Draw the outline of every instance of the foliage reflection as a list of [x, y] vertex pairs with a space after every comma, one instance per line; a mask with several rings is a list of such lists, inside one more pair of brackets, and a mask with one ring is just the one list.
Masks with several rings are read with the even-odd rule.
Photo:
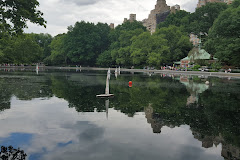
[[[54, 96], [65, 99], [69, 103], [69, 107], [75, 108], [77, 112], [98, 112], [107, 111], [109, 107], [122, 112], [130, 117], [134, 117], [136, 112], [145, 112], [145, 117], [152, 128], [154, 133], [161, 133], [162, 126], [174, 127], [184, 125], [189, 125], [195, 138], [202, 142], [202, 147], [208, 148], [221, 143], [223, 145], [222, 156], [228, 159], [235, 158], [239, 159], [240, 143], [240, 91], [240, 80], [235, 80], [221, 79], [217, 78], [189, 77], [169, 75], [160, 75], [152, 76], [141, 74], [122, 74], [116, 78], [112, 76], [110, 82], [110, 92], [115, 94], [115, 98], [109, 100], [101, 99], [97, 99], [96, 95], [104, 92], [106, 72], [89, 72], [85, 71], [81, 73], [61, 72], [47, 73], [36, 75], [32, 72], [26, 72], [19, 74], [19, 72], [13, 72], [4, 76], [0, 77], [0, 110], [10, 109], [12, 96], [16, 96], [19, 100], [30, 100], [34, 98], [48, 98]], [[133, 82], [132, 88], [128, 87], [128, 80]], [[204, 83], [207, 81], [211, 82], [208, 84]]]

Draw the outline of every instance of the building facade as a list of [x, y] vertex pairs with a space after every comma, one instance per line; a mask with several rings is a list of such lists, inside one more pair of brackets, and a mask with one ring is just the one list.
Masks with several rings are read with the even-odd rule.
[[157, 15], [158, 15], [169, 12], [168, 15], [170, 12], [170, 5], [169, 7], [166, 3], [166, 0], [157, 0], [157, 4], [155, 5], [155, 9], [152, 10], [149, 15], [147, 19], [145, 19], [142, 21], [144, 26], [152, 33], [156, 31], [157, 23]]
[[112, 29], [114, 29], [114, 23], [112, 23], [108, 26]]
[[190, 35], [190, 41], [193, 45], [194, 46], [198, 46], [198, 45], [200, 41], [200, 40], [197, 35], [196, 35], [192, 33]]
[[128, 22], [132, 22], [136, 21], [136, 14], [130, 14], [129, 17], [129, 19], [125, 18], [124, 19], [123, 23], [127, 22], [130, 21]]
[[175, 13], [180, 10], [180, 5], [175, 5], [171, 7], [171, 13]]
[[197, 6], [197, 8], [199, 8], [207, 4], [207, 3], [220, 2], [230, 4], [235, 0], [199, 0]]
[[130, 14], [129, 19], [130, 22], [136, 21], [136, 14]]

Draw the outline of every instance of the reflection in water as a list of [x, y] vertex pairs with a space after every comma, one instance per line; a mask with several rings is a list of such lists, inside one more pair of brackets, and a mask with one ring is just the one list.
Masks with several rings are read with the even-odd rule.
[[188, 80], [190, 79], [186, 76], [180, 76], [180, 82], [184, 84], [186, 87], [187, 91], [191, 94], [189, 98], [188, 96], [187, 102], [187, 106], [190, 106], [192, 104], [196, 104], [194, 103], [198, 104], [199, 94], [203, 93], [205, 91], [209, 88], [209, 85], [205, 83], [199, 83], [199, 82], [197, 83], [192, 80]]
[[164, 123], [160, 120], [162, 119], [158, 118], [157, 119], [153, 117], [153, 109], [150, 104], [149, 106], [145, 108], [145, 116], [147, 120], [148, 123], [151, 124], [151, 128], [153, 129], [153, 133], [161, 133], [161, 130], [164, 125]]
[[105, 100], [106, 113], [106, 118], [108, 118], [108, 114], [109, 106], [109, 99]]
[[[117, 96], [113, 99], [97, 99], [95, 95], [104, 90], [106, 72], [88, 72], [84, 71], [80, 73], [64, 72], [42, 72], [38, 75], [32, 71], [28, 72], [12, 72], [2, 74], [0, 78], [0, 125], [3, 131], [0, 135], [0, 144], [5, 144], [9, 137], [17, 133], [21, 135], [31, 135], [28, 144], [16, 144], [23, 148], [27, 148], [26, 152], [30, 153], [30, 159], [61, 159], [62, 153], [66, 153], [65, 158], [76, 159], [81, 152], [83, 159], [96, 159], [94, 156], [90, 158], [93, 151], [98, 147], [96, 154], [102, 158], [119, 159], [108, 153], [116, 154], [120, 151], [122, 159], [142, 159], [147, 156], [151, 158], [174, 159], [192, 159], [221, 159], [220, 155], [226, 159], [240, 159], [239, 153], [240, 149], [240, 92], [240, 80], [233, 80], [214, 78], [208, 78], [210, 85], [205, 84], [206, 79], [199, 77], [179, 77], [172, 75], [154, 75], [150, 76], [141, 74], [122, 74], [110, 81], [112, 91]], [[134, 82], [134, 87], [128, 88], [129, 79]], [[151, 134], [147, 132], [150, 124], [153, 132], [159, 134]], [[222, 146], [221, 152], [215, 155], [220, 145]], [[180, 134], [177, 130], [184, 130], [184, 134]], [[191, 132], [192, 137], [186, 137]], [[169, 155], [169, 149], [174, 157]], [[189, 149], [194, 154], [190, 156]], [[189, 129], [182, 127], [189, 125]], [[152, 151], [146, 152], [150, 147]], [[144, 153], [141, 157], [138, 153]], [[179, 141], [186, 138], [184, 142]], [[75, 111], [80, 112], [75, 115]], [[31, 150], [28, 146], [33, 146]], [[173, 146], [178, 146], [176, 150]], [[200, 146], [197, 142], [201, 142]]]

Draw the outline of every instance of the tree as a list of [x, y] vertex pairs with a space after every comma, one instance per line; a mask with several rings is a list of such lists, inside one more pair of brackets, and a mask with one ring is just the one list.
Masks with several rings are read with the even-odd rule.
[[123, 25], [119, 25], [113, 30], [112, 30], [109, 36], [112, 43], [116, 41], [118, 41], [118, 39], [120, 36], [122, 31], [132, 31], [136, 29], [143, 29], [141, 30], [146, 31], [146, 26], [145, 28], [142, 24], [142, 22], [137, 22], [139, 21], [130, 22], [128, 21], [122, 24]]
[[183, 10], [179, 10], [181, 11], [178, 11], [174, 14], [172, 14], [168, 15], [165, 21], [160, 23], [158, 26], [159, 29], [163, 27], [169, 27], [170, 25], [174, 25], [178, 27], [180, 27], [185, 31], [187, 31], [188, 28], [190, 23], [189, 20], [190, 13]]
[[12, 58], [7, 55], [5, 51], [7, 47], [9, 47], [11, 44], [11, 37], [5, 32], [1, 34], [0, 32], [1, 37], [0, 35], [0, 63], [7, 63], [12, 62]]
[[108, 48], [109, 44], [108, 36], [110, 31], [110, 27], [106, 24], [98, 23], [99, 24], [95, 25], [92, 23], [82, 21], [80, 22], [76, 22], [74, 26], [75, 27], [68, 27], [69, 31], [64, 39], [64, 43], [67, 54], [67, 56], [71, 62], [71, 63], [76, 64], [93, 65], [95, 65], [97, 57], [99, 56], [101, 52], [102, 52]]
[[223, 11], [227, 9], [227, 7], [228, 7], [226, 3], [207, 3], [206, 5], [196, 9], [196, 11], [190, 15], [189, 20], [190, 22], [188, 32], [189, 30], [189, 33], [193, 32], [194, 33], [197, 35], [198, 35], [202, 32], [203, 33], [208, 33], [210, 28], [211, 28], [216, 18], [218, 18], [219, 14]]
[[240, 30], [239, 32], [240, 25], [239, 20], [240, 22], [240, 0], [235, 0], [231, 6], [226, 10], [221, 13], [214, 23], [212, 28], [210, 30], [208, 39], [205, 45], [206, 50], [212, 54], [222, 62], [223, 62], [228, 65], [240, 66], [240, 45], [239, 47], [240, 41]]
[[174, 25], [181, 28], [182, 30], [183, 31], [189, 33], [187, 34], [193, 33], [197, 35], [198, 35], [202, 32], [203, 33], [208, 33], [209, 30], [212, 26], [215, 20], [219, 15], [221, 12], [227, 9], [227, 4], [223, 3], [207, 3], [206, 5], [196, 9], [196, 11], [190, 14], [190, 13], [183, 10], [184, 11], [180, 11], [176, 12], [176, 14], [169, 14], [165, 21], [159, 24], [158, 27], [159, 29], [163, 27], [169, 27], [170, 25]]
[[105, 51], [98, 56], [96, 64], [99, 66], [106, 67], [112, 66], [114, 63], [111, 56], [111, 51], [107, 50]]
[[132, 43], [132, 38], [139, 35], [144, 32], [144, 30], [139, 28], [138, 29], [132, 30], [123, 30], [118, 33], [120, 33], [119, 37], [117, 41], [111, 44], [113, 45], [110, 46], [111, 52], [111, 53], [113, 60], [115, 60], [117, 64], [119, 64], [123, 65], [128, 66], [132, 65], [131, 57], [130, 56], [131, 54], [130, 49], [131, 49], [130, 47]]
[[42, 61], [45, 58], [51, 55], [51, 50], [50, 45], [52, 41], [53, 38], [52, 37], [50, 34], [46, 34], [42, 33], [38, 34], [34, 34], [32, 33], [33, 36], [35, 40], [38, 44], [43, 50], [43, 55], [40, 60]]
[[6, 63], [12, 63], [19, 64], [23, 63], [27, 64], [39, 62], [39, 61], [43, 54], [43, 50], [36, 42], [33, 35], [29, 34], [22, 34], [24, 35], [19, 35], [10, 40], [9, 39], [9, 44], [5, 47], [3, 51], [6, 60], [7, 58], [8, 62], [3, 62]]
[[155, 35], [151, 36], [150, 32], [145, 32], [140, 35], [136, 37], [133, 38], [131, 48], [131, 55], [134, 66], [135, 65], [141, 66], [149, 64], [149, 65], [154, 66], [158, 66], [158, 68], [163, 61], [163, 56], [169, 52], [169, 49], [167, 45], [167, 42], [163, 37]]
[[38, 24], [42, 26], [46, 27], [46, 21], [42, 18], [43, 14], [41, 11], [37, 10], [38, 5], [39, 7], [39, 2], [36, 0], [0, 0], [0, 34], [4, 32], [17, 33], [22, 33], [24, 28], [27, 28], [27, 21]]
[[165, 62], [163, 63], [171, 63], [175, 61], [177, 61], [187, 56], [192, 47], [192, 45], [189, 40], [187, 33], [181, 31], [180, 27], [176, 27], [176, 26], [171, 25], [167, 28], [165, 27], [161, 28], [154, 33], [154, 35], [158, 36], [162, 36], [163, 38], [167, 40], [167, 45], [169, 48], [170, 52], [166, 52], [168, 53], [164, 55], [165, 59]]
[[55, 36], [52, 41], [50, 45], [51, 51], [51, 55], [47, 57], [44, 59], [44, 63], [49, 64], [67, 64], [67, 52], [65, 50], [64, 43], [64, 39], [66, 36], [66, 34], [60, 34], [56, 36]]
[[98, 23], [96, 26], [96, 31], [97, 33], [100, 37], [100, 43], [98, 47], [97, 45], [96, 52], [98, 56], [101, 52], [102, 53], [109, 48], [110, 44], [110, 40], [109, 36], [111, 29], [105, 22], [105, 24], [103, 23]]

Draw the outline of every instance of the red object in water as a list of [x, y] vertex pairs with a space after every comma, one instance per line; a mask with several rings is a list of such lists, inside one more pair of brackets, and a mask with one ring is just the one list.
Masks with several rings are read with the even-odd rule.
[[129, 81], [129, 87], [132, 87], [132, 81]]

